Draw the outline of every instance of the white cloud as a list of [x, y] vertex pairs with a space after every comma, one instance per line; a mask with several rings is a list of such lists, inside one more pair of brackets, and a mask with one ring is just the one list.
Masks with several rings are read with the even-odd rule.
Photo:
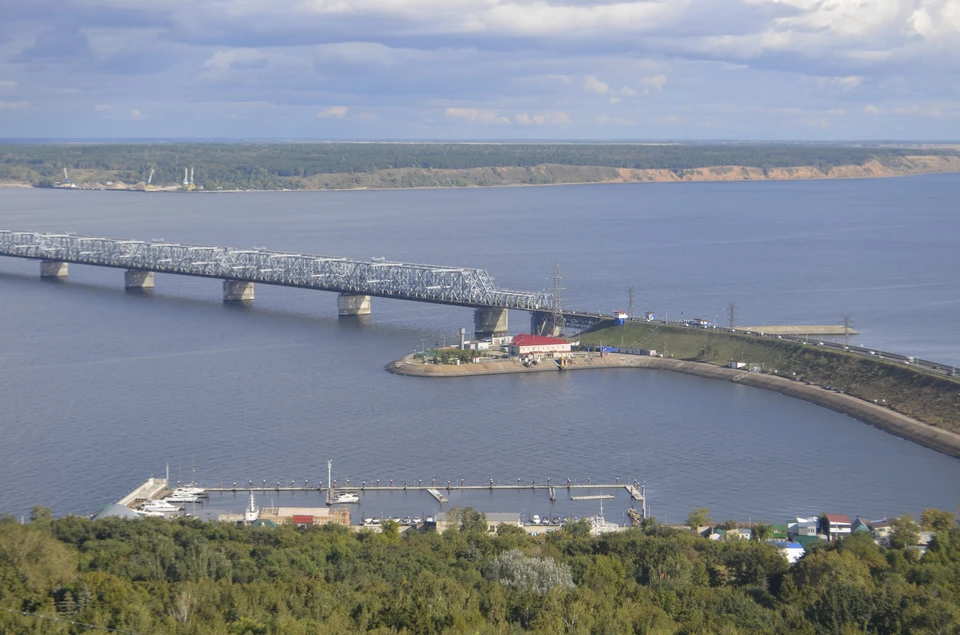
[[636, 90], [633, 89], [627, 86], [625, 86], [620, 89], [620, 94], [626, 96], [632, 96], [636, 94]]
[[845, 109], [841, 108], [836, 108], [828, 110], [828, 114], [832, 115], [837, 116], [845, 115], [846, 113]]
[[515, 121], [520, 124], [525, 125], [563, 125], [572, 123], [571, 118], [565, 112], [557, 111], [531, 115], [527, 113], [520, 113], [515, 116]]
[[139, 109], [132, 109], [129, 114], [130, 119], [140, 121], [148, 119], [150, 115], [143, 114]]
[[17, 87], [17, 82], [8, 80], [3, 80], [5, 81], [0, 81], [0, 89], [12, 89]]
[[863, 108], [863, 112], [869, 114], [880, 114], [881, 110], [872, 104], [868, 104]]
[[33, 105], [31, 102], [24, 101], [12, 102], [0, 101], [0, 110], [18, 110], [27, 108]]
[[217, 51], [203, 63], [203, 69], [202, 77], [211, 80], [222, 79], [226, 77], [231, 70], [259, 65], [265, 62], [267, 58], [266, 54], [258, 49], [250, 48], [235, 48], [233, 49]]
[[113, 110], [112, 106], [108, 104], [98, 104], [93, 107], [93, 111], [100, 112], [108, 112]]
[[595, 75], [588, 75], [584, 78], [583, 87], [589, 92], [602, 95], [602, 94], [606, 94], [611, 90], [608, 84], [599, 80]]
[[663, 86], [667, 83], [667, 79], [666, 75], [660, 74], [658, 75], [642, 77], [639, 83], [643, 88], [643, 94], [648, 95], [652, 93], [659, 92], [663, 89]]
[[331, 106], [317, 113], [317, 117], [322, 118], [329, 118], [342, 119], [349, 113], [349, 107], [345, 106]]
[[621, 98], [617, 97], [611, 97], [609, 101], [610, 104], [613, 105], [617, 104], [621, 102]]
[[489, 109], [463, 108], [452, 107], [445, 110], [445, 114], [448, 119], [465, 121], [469, 123], [490, 124], [510, 124], [511, 120], [508, 117], [500, 115], [495, 110]]

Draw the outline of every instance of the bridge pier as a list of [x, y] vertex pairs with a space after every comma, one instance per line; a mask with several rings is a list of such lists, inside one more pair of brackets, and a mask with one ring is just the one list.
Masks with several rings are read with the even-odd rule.
[[42, 260], [40, 264], [40, 274], [41, 278], [64, 278], [68, 277], [68, 263], [60, 261]]
[[132, 270], [126, 270], [124, 276], [124, 285], [126, 290], [141, 290], [154, 288], [154, 272], [150, 271]]
[[508, 325], [508, 311], [506, 308], [493, 307], [489, 308], [479, 308], [475, 310], [474, 318], [475, 324], [475, 335], [476, 339], [482, 339], [494, 337], [499, 337], [507, 335]]
[[254, 283], [241, 281], [229, 280], [223, 280], [223, 301], [226, 302], [252, 301], [254, 298]]
[[553, 325], [553, 318], [552, 314], [543, 312], [531, 312], [531, 319], [530, 334], [551, 337], [559, 337], [560, 333], [560, 329], [558, 325]]
[[355, 295], [343, 293], [338, 295], [338, 313], [339, 317], [371, 315], [371, 297], [367, 295]]

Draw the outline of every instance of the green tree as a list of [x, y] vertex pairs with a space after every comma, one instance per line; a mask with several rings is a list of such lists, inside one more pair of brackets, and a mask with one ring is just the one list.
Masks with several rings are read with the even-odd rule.
[[695, 531], [698, 531], [700, 527], [711, 525], [711, 520], [709, 514], [709, 508], [704, 507], [702, 508], [696, 508], [688, 514], [687, 525]]
[[954, 526], [955, 516], [949, 512], [937, 509], [925, 509], [921, 514], [921, 524], [924, 530], [929, 531], [944, 532], [948, 531]]
[[901, 549], [918, 544], [919, 538], [920, 527], [914, 520], [912, 514], [907, 514], [893, 519], [891, 524], [892, 532], [889, 539], [891, 547]]
[[764, 523], [756, 523], [751, 528], [751, 539], [757, 541], [764, 541], [770, 538], [773, 532], [773, 528], [772, 525]]

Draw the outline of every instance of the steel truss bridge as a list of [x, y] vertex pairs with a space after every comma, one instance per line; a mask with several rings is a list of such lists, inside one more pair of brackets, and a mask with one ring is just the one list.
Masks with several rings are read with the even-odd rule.
[[[270, 251], [263, 249], [248, 250], [157, 241], [146, 241], [35, 232], [0, 230], [0, 255], [48, 261], [117, 268], [133, 271], [165, 273], [338, 292], [347, 295], [362, 295], [477, 308], [500, 308], [548, 314], [553, 310], [553, 296], [545, 292], [529, 292], [500, 289], [485, 270], [468, 268], [384, 261], [359, 261], [339, 257]], [[569, 312], [576, 323], [577, 312]]]

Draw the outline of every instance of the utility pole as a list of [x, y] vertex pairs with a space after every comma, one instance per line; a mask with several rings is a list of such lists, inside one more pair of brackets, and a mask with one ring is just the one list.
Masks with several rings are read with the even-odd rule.
[[561, 286], [563, 277], [559, 263], [555, 263], [555, 271], [553, 277], [553, 302], [551, 322], [551, 326], [555, 336], [563, 336], [565, 333], [565, 321], [562, 309], [562, 291], [566, 288]]
[[848, 344], [848, 342], [852, 324], [853, 324], [852, 315], [848, 314], [843, 315], [844, 337], [844, 342], [845, 348]]
[[735, 302], [729, 302], [728, 307], [729, 325], [730, 329], [734, 329], [736, 326], [736, 314], [737, 306]]
[[630, 320], [633, 320], [635, 316], [635, 291], [633, 286], [630, 286], [628, 291], [629, 297], [629, 301], [628, 316]]

